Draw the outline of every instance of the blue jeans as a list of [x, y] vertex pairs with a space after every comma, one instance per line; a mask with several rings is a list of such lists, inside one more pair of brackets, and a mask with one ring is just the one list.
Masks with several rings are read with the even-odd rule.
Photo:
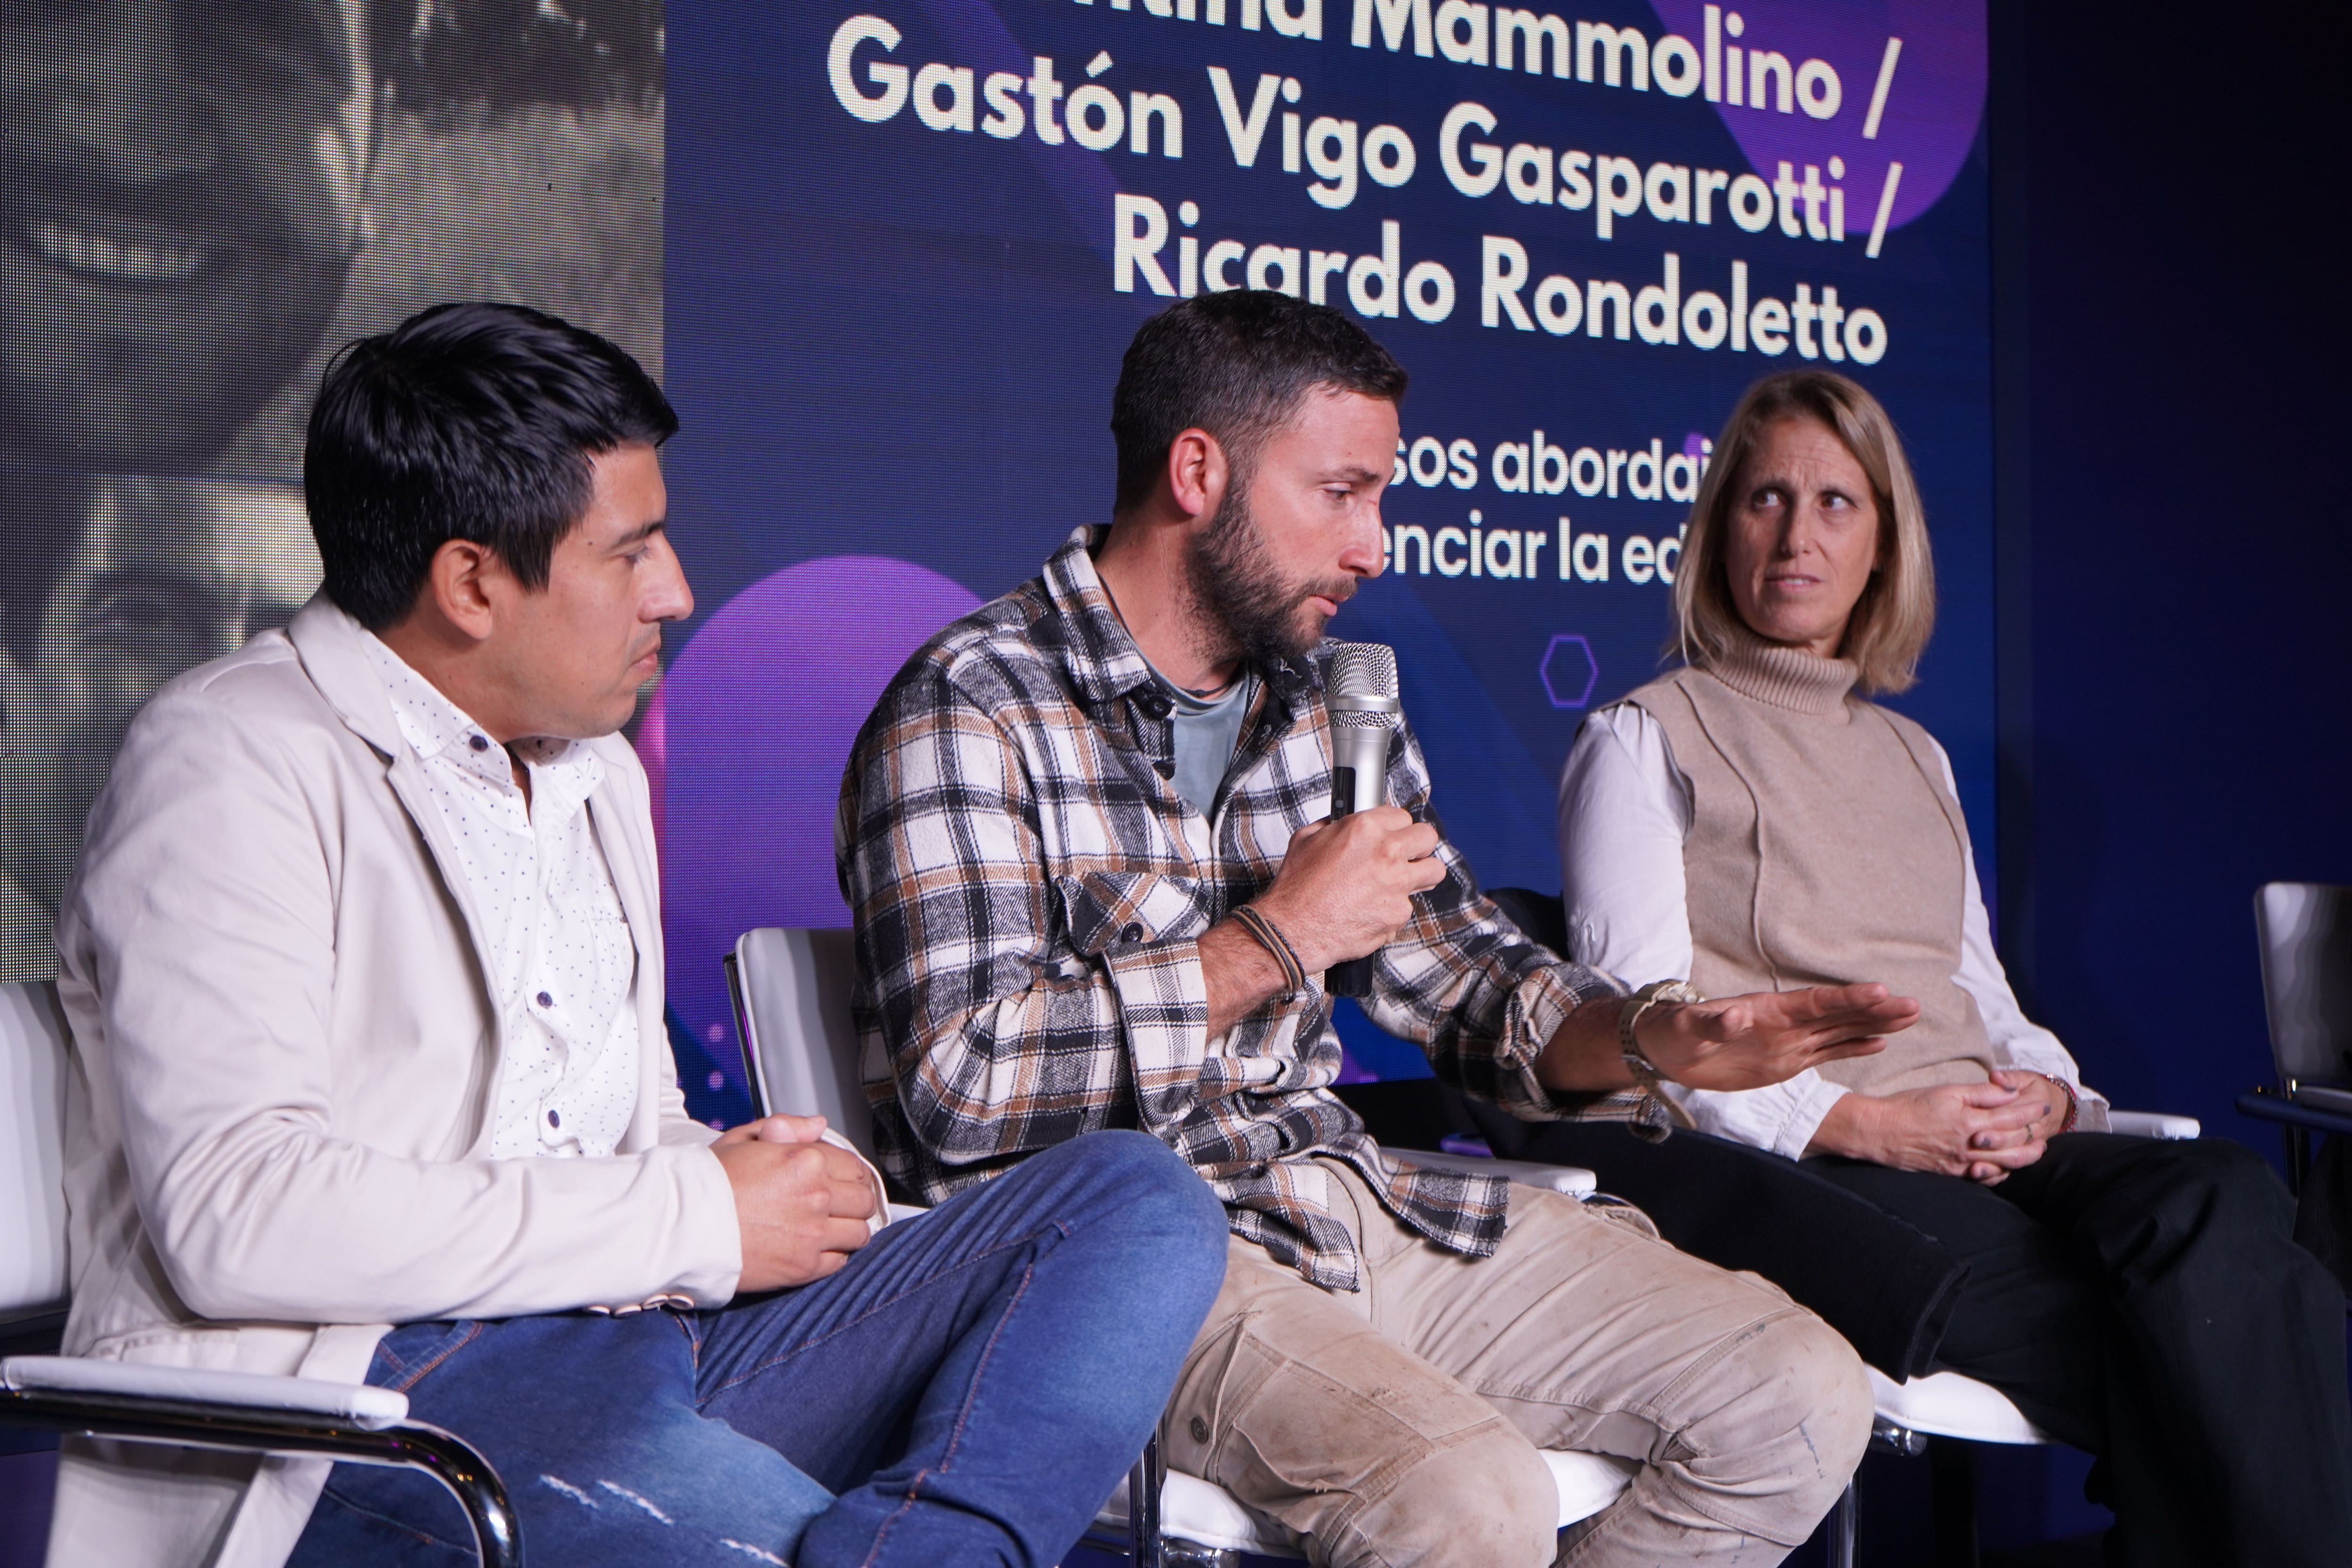
[[[413, 1416], [454, 1431], [488, 1455], [519, 1510], [528, 1563], [589, 1568], [608, 1564], [715, 1565], [1053, 1564], [1069, 1548], [1141, 1448], [1223, 1274], [1226, 1220], [1213, 1193], [1181, 1159], [1145, 1133], [1096, 1132], [1038, 1154], [916, 1220], [892, 1225], [828, 1279], [715, 1310], [429, 1322], [397, 1328], [379, 1345], [368, 1382], [407, 1393]], [[295, 1568], [449, 1568], [474, 1561], [465, 1520], [434, 1481], [410, 1472], [338, 1465], [292, 1558]]]

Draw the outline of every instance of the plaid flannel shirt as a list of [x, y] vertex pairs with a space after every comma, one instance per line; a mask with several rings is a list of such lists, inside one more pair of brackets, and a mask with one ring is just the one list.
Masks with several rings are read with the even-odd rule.
[[[1271, 884], [1295, 830], [1328, 814], [1330, 773], [1321, 650], [1265, 675], [1212, 816], [1203, 819], [1175, 794], [1170, 702], [1103, 592], [1090, 554], [1098, 532], [1081, 528], [1034, 579], [943, 630], [901, 668], [860, 733], [846, 768], [836, 825], [837, 870], [856, 926], [856, 1017], [884, 1168], [925, 1199], [938, 1200], [1034, 1152], [1098, 1128], [1142, 1127], [1186, 1156], [1225, 1202], [1234, 1229], [1325, 1289], [1356, 1289], [1359, 1263], [1349, 1232], [1331, 1215], [1320, 1154], [1348, 1161], [1406, 1226], [1459, 1253], [1489, 1255], [1506, 1225], [1506, 1182], [1394, 1167], [1330, 1089], [1342, 1056], [1318, 976], [1212, 1039], [1198, 937]], [[1381, 954], [1367, 1012], [1383, 1029], [1423, 1045], [1439, 1079], [1531, 1120], [1568, 1112], [1534, 1078], [1533, 1061], [1572, 1007], [1622, 990], [1610, 976], [1564, 962], [1523, 936], [1481, 892], [1454, 848], [1440, 845], [1445, 880], [1415, 900], [1413, 920]], [[1425, 811], [1430, 780], [1410, 732], [1391, 751], [1390, 799]]]

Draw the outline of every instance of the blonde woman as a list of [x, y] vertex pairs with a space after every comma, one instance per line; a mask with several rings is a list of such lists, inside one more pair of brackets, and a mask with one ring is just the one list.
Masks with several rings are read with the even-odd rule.
[[[1572, 955], [1636, 985], [1685, 978], [1707, 996], [1872, 979], [1918, 1000], [1920, 1019], [1885, 1047], [1757, 1091], [1700, 1092], [1663, 1085], [1683, 1126], [1800, 1162], [1807, 1173], [1927, 1234], [1970, 1266], [1934, 1317], [1926, 1361], [1994, 1383], [2046, 1431], [2104, 1457], [2093, 1490], [2116, 1511], [2108, 1560], [2136, 1564], [2322, 1564], [2352, 1561], [2352, 1414], [2347, 1411], [2343, 1290], [2292, 1242], [2288, 1196], [2258, 1156], [2221, 1139], [2173, 1144], [2105, 1133], [2106, 1108], [2056, 1037], [2024, 1017], [1994, 953], [1948, 760], [1923, 728], [1869, 699], [1909, 689], [1932, 628], [1936, 594], [1925, 516], [1897, 436], [1871, 394], [1840, 374], [1804, 369], [1759, 382], [1730, 416], [1691, 516], [1675, 600], [1681, 666], [1588, 719], [1567, 765], [1559, 796], [1565, 905]], [[1750, 1242], [1769, 1255], [1733, 1262], [1790, 1279], [1875, 1268], [1870, 1232], [1822, 1203], [1796, 1205], [1817, 1221]], [[1562, 1135], [1609, 1184], [1614, 1150], [1656, 1161], [1626, 1129], [1585, 1125]], [[1719, 1187], [1723, 1206], [1738, 1209], [1743, 1189]]]

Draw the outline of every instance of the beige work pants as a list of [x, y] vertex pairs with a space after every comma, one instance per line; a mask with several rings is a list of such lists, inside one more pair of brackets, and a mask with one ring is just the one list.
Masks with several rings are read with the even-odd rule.
[[[1299, 1534], [1315, 1564], [1489, 1568], [1778, 1563], [1830, 1510], [1861, 1458], [1872, 1426], [1872, 1396], [1860, 1360], [1838, 1334], [1757, 1276], [1727, 1272], [1674, 1250], [1633, 1210], [1589, 1207], [1554, 1193], [1514, 1186], [1507, 1231], [1494, 1257], [1479, 1260], [1444, 1250], [1393, 1220], [1350, 1167], [1328, 1160], [1333, 1211], [1360, 1238], [1362, 1289], [1325, 1292], [1252, 1243], [1233, 1239], [1224, 1285], [1181, 1373], [1165, 1426], [1170, 1464], [1216, 1482]], [[1557, 1535], [1557, 1493], [1538, 1447], [1607, 1452], [1645, 1466], [1616, 1503], [1564, 1537]]]

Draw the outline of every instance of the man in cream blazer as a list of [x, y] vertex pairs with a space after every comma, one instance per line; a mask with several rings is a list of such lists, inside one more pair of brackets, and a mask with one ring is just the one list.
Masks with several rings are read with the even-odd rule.
[[[686, 1116], [665, 1039], [658, 879], [646, 775], [619, 729], [658, 663], [661, 626], [693, 605], [667, 538], [657, 447], [677, 424], [655, 384], [618, 348], [548, 317], [509, 307], [449, 306], [356, 346], [330, 371], [313, 417], [305, 473], [327, 585], [286, 627], [175, 680], [135, 721], [96, 809], [58, 931], [75, 1047], [68, 1137], [75, 1354], [388, 1384], [485, 1451], [506, 1479], [541, 1563], [1055, 1561], [1139, 1448], [1222, 1274], [1223, 1218], [1179, 1159], [1141, 1134], [1105, 1134], [1038, 1179], [1005, 1178], [887, 1231], [878, 1180], [814, 1119], [781, 1116], [720, 1135]], [[53, 1565], [465, 1562], [465, 1528], [428, 1482], [405, 1473], [78, 1441], [60, 1463]]]

